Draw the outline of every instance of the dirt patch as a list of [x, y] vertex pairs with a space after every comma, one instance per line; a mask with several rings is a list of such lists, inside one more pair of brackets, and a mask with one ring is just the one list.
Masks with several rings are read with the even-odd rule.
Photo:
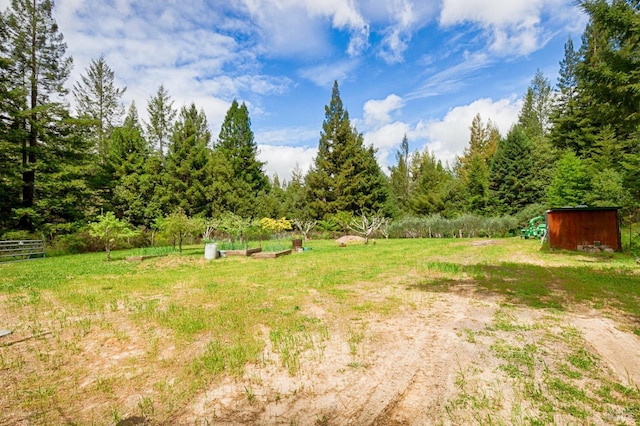
[[358, 243], [363, 243], [366, 241], [365, 238], [359, 236], [351, 235], [347, 235], [342, 237], [341, 237], [335, 241], [339, 244]]
[[588, 343], [607, 365], [618, 377], [620, 382], [633, 386], [640, 385], [640, 337], [629, 332], [620, 330], [616, 322], [607, 318], [603, 318], [596, 314], [588, 317], [577, 317], [572, 319], [572, 324], [579, 329]]
[[[171, 330], [145, 321], [145, 311], [159, 315], [170, 306], [170, 299], [134, 298], [73, 318], [47, 298], [32, 328], [21, 327], [15, 312], [32, 315], [28, 296], [0, 297], [0, 324], [14, 332], [0, 339], [0, 381], [12, 390], [0, 394], [0, 425], [70, 423], [148, 423], [187, 425], [213, 424], [220, 425], [265, 424], [331, 425], [517, 424], [636, 424], [640, 418], [635, 405], [625, 404], [622, 394], [636, 392], [640, 381], [640, 337], [631, 332], [636, 325], [614, 312], [597, 311], [578, 306], [568, 313], [509, 304], [505, 298], [486, 292], [463, 280], [445, 291], [431, 292], [406, 285], [422, 278], [424, 273], [413, 269], [404, 276], [392, 276], [385, 282], [365, 282], [334, 289], [349, 302], [309, 288], [309, 300], [287, 315], [299, 315], [323, 326], [324, 334], [313, 329], [298, 350], [295, 368], [286, 367], [283, 350], [274, 347], [268, 326], [261, 326], [256, 334], [265, 344], [262, 354], [238, 377], [224, 376], [207, 377], [192, 387], [184, 377], [195, 382], [199, 377], [177, 374], [206, 350], [206, 342], [227, 337], [196, 334], [193, 341], [176, 348]], [[170, 256], [139, 265], [172, 268], [181, 267], [187, 260]], [[57, 384], [60, 395], [41, 385], [41, 381]], [[172, 397], [181, 393], [190, 395], [173, 405]], [[199, 259], [189, 265], [207, 264]], [[67, 405], [57, 405], [64, 396]]]
[[[521, 307], [506, 307], [502, 299], [462, 293], [434, 294], [415, 291], [395, 315], [383, 316], [376, 314], [354, 316], [338, 330], [332, 330], [324, 348], [309, 351], [302, 357], [300, 370], [291, 375], [278, 364], [278, 356], [270, 346], [264, 351], [264, 364], [251, 367], [242, 380], [216, 384], [199, 396], [180, 418], [180, 423], [191, 424], [206, 421], [218, 424], [299, 424], [364, 425], [483, 424], [483, 414], [497, 422], [518, 423], [535, 417], [539, 412], [526, 401], [519, 381], [504, 373], [510, 364], [500, 355], [502, 350], [516, 353], [520, 348], [535, 347], [531, 369], [521, 374], [540, 381], [546, 367], [564, 364], [575, 348], [562, 341], [549, 338], [549, 334], [561, 334], [575, 326], [582, 333], [575, 338], [591, 346], [601, 359], [602, 375], [614, 379], [638, 384], [640, 337], [615, 329], [615, 321], [581, 315], [553, 313]], [[305, 312], [331, 322], [330, 308], [314, 306]], [[591, 424], [607, 424], [614, 418], [600, 413], [591, 413]], [[634, 418], [619, 412], [615, 422], [634, 425]], [[553, 419], [560, 423], [572, 422], [573, 417], [558, 412]], [[357, 344], [350, 344], [354, 333], [363, 333]], [[592, 386], [586, 377], [584, 387]]]

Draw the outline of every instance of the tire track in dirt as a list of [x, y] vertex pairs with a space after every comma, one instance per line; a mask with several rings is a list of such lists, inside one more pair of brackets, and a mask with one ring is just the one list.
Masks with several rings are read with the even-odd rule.
[[[493, 306], [472, 306], [465, 296], [449, 295], [445, 298], [440, 298], [434, 303], [433, 310], [438, 315], [432, 315], [428, 312], [418, 312], [384, 323], [384, 329], [402, 330], [403, 335], [390, 345], [403, 349], [403, 353], [392, 352], [394, 356], [383, 359], [371, 366], [376, 371], [359, 379], [353, 386], [341, 393], [340, 398], [345, 408], [342, 414], [335, 419], [337, 424], [371, 424], [382, 425], [405, 424], [424, 424], [427, 420], [435, 421], [442, 416], [443, 401], [455, 395], [455, 374], [478, 358], [478, 346], [467, 343], [461, 335], [463, 329], [482, 328], [486, 325], [485, 320], [490, 318], [494, 310]], [[451, 309], [452, 305], [456, 305], [457, 309]], [[369, 391], [363, 396], [365, 390]]]
[[622, 383], [626, 383], [632, 385], [640, 385], [640, 337], [630, 333], [622, 331], [617, 327], [615, 322], [609, 319], [600, 317], [577, 317], [572, 320], [573, 325], [579, 329], [586, 340], [596, 351], [619, 378]]

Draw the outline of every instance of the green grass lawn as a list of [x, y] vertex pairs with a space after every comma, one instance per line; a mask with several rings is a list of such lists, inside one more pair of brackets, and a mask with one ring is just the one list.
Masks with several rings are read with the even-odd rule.
[[[640, 324], [640, 277], [634, 260], [619, 254], [610, 257], [542, 252], [536, 241], [515, 239], [496, 240], [494, 244], [483, 244], [483, 240], [419, 239], [411, 240], [378, 240], [376, 244], [339, 246], [331, 241], [305, 241], [306, 251], [275, 259], [225, 258], [208, 261], [203, 258], [204, 247], [189, 246], [180, 254], [174, 253], [140, 262], [126, 262], [125, 256], [140, 254], [136, 250], [112, 252], [112, 262], [105, 262], [105, 253], [52, 257], [26, 262], [0, 264], [0, 329], [13, 330], [13, 334], [0, 340], [0, 381], [5, 384], [5, 395], [0, 397], [0, 424], [19, 422], [47, 424], [56, 423], [116, 423], [132, 412], [168, 423], [188, 403], [211, 384], [226, 377], [240, 381], [248, 364], [259, 364], [267, 343], [278, 353], [282, 368], [295, 375], [305, 351], [322, 351], [323, 343], [337, 326], [307, 314], [306, 307], [320, 303], [337, 318], [348, 318], [367, 313], [389, 318], [406, 302], [395, 293], [374, 303], [363, 299], [356, 287], [376, 291], [392, 285], [406, 292], [450, 292], [462, 284], [504, 298], [505, 303], [561, 313], [579, 306], [620, 312]], [[115, 364], [116, 350], [126, 353], [137, 351], [127, 359], [136, 359]], [[350, 334], [349, 345], [355, 349], [361, 337], [356, 330]], [[637, 390], [630, 393], [629, 400], [639, 410]], [[506, 349], [497, 348], [495, 352], [504, 356]], [[140, 395], [132, 407], [131, 395]]]

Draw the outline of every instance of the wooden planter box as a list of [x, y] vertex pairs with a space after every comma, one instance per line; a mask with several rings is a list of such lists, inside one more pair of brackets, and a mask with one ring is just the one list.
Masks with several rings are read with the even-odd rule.
[[244, 257], [253, 255], [253, 254], [261, 252], [262, 248], [261, 247], [257, 247], [257, 248], [244, 249], [240, 250], [226, 250], [226, 255], [227, 257], [232, 256], [244, 256]]
[[153, 258], [166, 256], [166, 254], [161, 254], [157, 255], [148, 255], [128, 256], [124, 259], [129, 262], [139, 262], [143, 261], [147, 259]]
[[293, 250], [290, 249], [276, 252], [264, 252], [254, 253], [251, 257], [257, 259], [270, 258], [275, 258], [291, 254]]

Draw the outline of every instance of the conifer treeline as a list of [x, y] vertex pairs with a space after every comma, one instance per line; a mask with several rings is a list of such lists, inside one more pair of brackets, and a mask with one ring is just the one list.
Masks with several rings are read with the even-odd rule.
[[[150, 228], [158, 217], [166, 216], [179, 208], [189, 216], [218, 217], [228, 211], [247, 218], [278, 217], [324, 220], [345, 213], [382, 214], [389, 217], [440, 215], [451, 218], [469, 213], [490, 216], [506, 215], [564, 205], [616, 205], [632, 211], [640, 199], [640, 22], [637, 0], [586, 0], [579, 4], [590, 17], [578, 51], [568, 39], [555, 87], [538, 71], [527, 91], [517, 124], [503, 137], [490, 120], [477, 115], [471, 124], [469, 145], [452, 165], [443, 165], [429, 150], [411, 152], [405, 135], [387, 177], [375, 161], [375, 151], [351, 123], [336, 82], [326, 108], [317, 154], [307, 174], [297, 168], [283, 183], [277, 175], [269, 179], [260, 163], [247, 107], [233, 100], [216, 138], [211, 135], [204, 111], [193, 104], [177, 109], [163, 84], [147, 103], [148, 122], [140, 122], [135, 103], [124, 113], [121, 98], [126, 89], [115, 86], [115, 75], [102, 56], [93, 61], [69, 94], [65, 89], [72, 64], [61, 33], [52, 17], [52, 0], [13, 0], [10, 7], [0, 15], [0, 232], [17, 229], [42, 231], [49, 235], [74, 232], [106, 210], [136, 226]], [[68, 96], [73, 96], [76, 111], [69, 111]]]

